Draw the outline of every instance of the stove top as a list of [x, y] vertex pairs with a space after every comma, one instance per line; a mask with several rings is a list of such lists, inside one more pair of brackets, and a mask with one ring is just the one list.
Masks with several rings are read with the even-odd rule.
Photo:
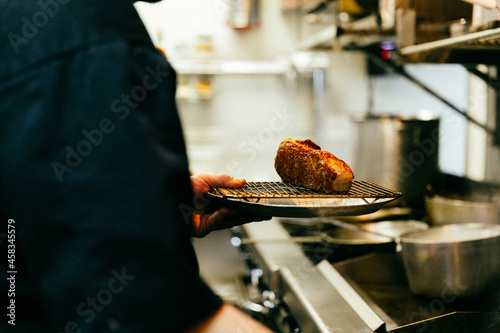
[[[404, 271], [402, 261], [398, 253], [373, 253], [367, 255], [333, 264], [334, 268], [344, 277], [357, 292], [375, 311], [385, 321], [388, 332], [500, 332], [500, 287], [482, 296], [471, 298], [461, 298], [445, 295], [435, 298], [431, 298], [415, 295], [410, 291]], [[452, 326], [443, 328], [444, 323]], [[461, 328], [454, 325], [461, 323]]]
[[441, 297], [432, 299], [414, 295], [409, 289], [401, 259], [394, 246], [376, 244], [355, 249], [344, 244], [307, 243], [293, 242], [293, 237], [316, 236], [324, 232], [330, 232], [339, 228], [319, 220], [315, 223], [274, 219], [267, 222], [250, 224], [243, 228], [242, 236], [252, 240], [244, 249], [250, 256], [253, 264], [264, 272], [262, 277], [279, 298], [285, 303], [303, 332], [387, 332], [402, 333], [423, 332], [427, 333], [440, 332], [475, 332], [500, 333], [500, 287], [480, 297], [473, 298]]

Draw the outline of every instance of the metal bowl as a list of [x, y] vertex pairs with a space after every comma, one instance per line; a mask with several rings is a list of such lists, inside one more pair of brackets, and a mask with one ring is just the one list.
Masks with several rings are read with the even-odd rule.
[[500, 224], [500, 204], [495, 202], [465, 200], [449, 198], [438, 195], [430, 196], [425, 197], [425, 203], [430, 225], [441, 225], [450, 224], [469, 223], [474, 222]]
[[432, 227], [427, 230], [407, 233], [401, 236], [402, 254], [405, 270], [411, 291], [418, 294], [430, 297], [454, 297], [477, 296], [498, 285], [500, 278], [500, 225], [490, 224], [471, 223], [469, 224], [454, 224]]

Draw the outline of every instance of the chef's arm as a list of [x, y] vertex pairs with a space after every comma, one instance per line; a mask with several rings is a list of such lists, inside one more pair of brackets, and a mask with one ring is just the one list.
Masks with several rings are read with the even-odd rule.
[[272, 333], [272, 331], [262, 324], [242, 312], [232, 305], [227, 304], [223, 304], [221, 308], [211, 317], [185, 333], [213, 333], [238, 332], [261, 333]]

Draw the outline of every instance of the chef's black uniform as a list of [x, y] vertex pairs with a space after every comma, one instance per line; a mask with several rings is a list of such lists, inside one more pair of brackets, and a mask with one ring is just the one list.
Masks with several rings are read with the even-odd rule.
[[[0, 292], [7, 303], [2, 303], [0, 331], [31, 332], [176, 332], [213, 314], [221, 305], [221, 301], [199, 277], [198, 267], [188, 232], [192, 195], [185, 147], [175, 103], [176, 75], [164, 57], [156, 50], [131, 2], [124, 0], [6, 0], [0, 2], [0, 191], [1, 222]], [[8, 261], [8, 248], [15, 259]]]

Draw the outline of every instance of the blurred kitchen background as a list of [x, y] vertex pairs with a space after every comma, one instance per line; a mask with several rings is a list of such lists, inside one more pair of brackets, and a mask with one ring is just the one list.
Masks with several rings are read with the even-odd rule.
[[[274, 157], [279, 143], [286, 138], [311, 139], [351, 165], [356, 177], [355, 156], [360, 147], [354, 118], [368, 115], [391, 115], [401, 117], [439, 117], [438, 166], [440, 172], [481, 182], [500, 184], [500, 159], [497, 98], [495, 88], [497, 69], [483, 53], [464, 54], [469, 58], [457, 61], [449, 58], [455, 53], [437, 47], [437, 54], [422, 58], [418, 49], [414, 53], [411, 45], [442, 39], [459, 38], [472, 26], [500, 19], [500, 11], [488, 10], [459, 1], [395, 1], [379, 1], [376, 10], [361, 8], [356, 3], [370, 4], [364, 1], [270, 0], [165, 0], [155, 4], [136, 3], [137, 8], [155, 44], [162, 49], [178, 73], [178, 105], [186, 138], [192, 173], [225, 173], [252, 181], [280, 180], [274, 169]], [[246, 270], [240, 259], [238, 251], [229, 245], [230, 233], [222, 231], [195, 242], [203, 274], [222, 294], [227, 286], [220, 282]], [[375, 137], [364, 149], [369, 150], [384, 143]], [[405, 58], [400, 51], [406, 48], [408, 52]], [[415, 19], [415, 6], [420, 4]], [[381, 161], [374, 159], [371, 163], [375, 165]]]
[[[286, 138], [310, 138], [349, 163], [351, 159], [351, 131], [353, 115], [372, 113], [411, 116], [427, 109], [441, 118], [441, 134], [439, 166], [444, 172], [480, 180], [500, 180], [497, 164], [499, 157], [498, 148], [492, 148], [486, 134], [447, 105], [401, 75], [388, 73], [382, 75], [375, 69], [371, 70], [366, 52], [344, 49], [340, 42], [334, 42], [332, 27], [339, 15], [330, 11], [308, 14], [303, 7], [312, 5], [318, 1], [279, 1], [185, 0], [181, 1], [163, 1], [157, 4], [137, 4], [138, 9], [155, 43], [162, 48], [179, 73], [178, 102], [188, 144], [188, 149], [192, 171], [217, 173], [224, 172], [251, 180], [273, 180], [277, 177], [273, 165], [274, 154], [280, 141]], [[485, 124], [495, 124], [494, 114], [488, 115], [489, 92], [486, 83], [469, 73], [462, 65], [412, 63], [405, 66], [407, 71], [457, 108], [468, 112], [470, 116]], [[326, 40], [332, 46], [317, 48]], [[252, 7], [244, 17], [245, 6]], [[319, 78], [314, 81], [314, 71]]]

